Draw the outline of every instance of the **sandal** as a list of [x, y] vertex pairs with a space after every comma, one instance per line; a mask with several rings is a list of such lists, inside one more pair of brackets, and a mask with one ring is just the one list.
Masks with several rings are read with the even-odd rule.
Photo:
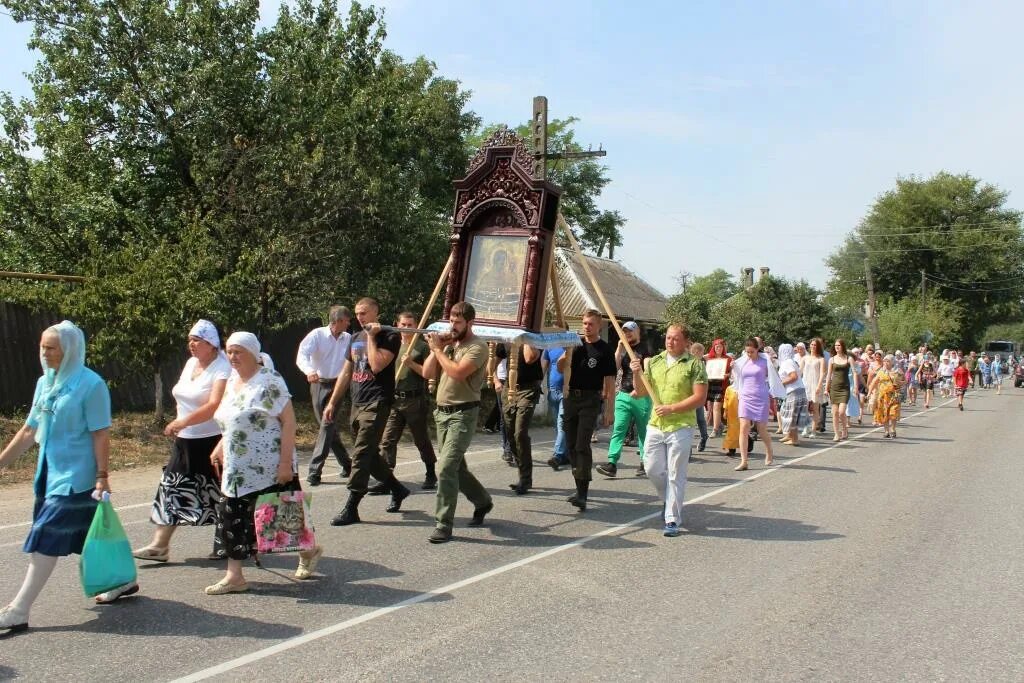
[[305, 580], [311, 578], [316, 568], [319, 561], [323, 555], [323, 548], [318, 545], [306, 555], [301, 552], [298, 566], [294, 574], [294, 578], [301, 580]]
[[244, 580], [240, 583], [230, 583], [227, 579], [223, 579], [216, 584], [206, 587], [204, 592], [208, 595], [221, 595], [231, 593], [236, 593], [247, 592], [250, 588], [249, 584]]
[[132, 556], [137, 559], [147, 561], [151, 561], [163, 563], [167, 562], [169, 558], [169, 548], [160, 548], [151, 546], [147, 546], [133, 551]]
[[139, 585], [135, 582], [131, 582], [100, 594], [95, 597], [96, 604], [110, 604], [116, 601], [122, 597], [133, 595], [139, 591]]
[[9, 605], [0, 610], [0, 630], [6, 630], [12, 633], [24, 631], [28, 629], [28, 614]]

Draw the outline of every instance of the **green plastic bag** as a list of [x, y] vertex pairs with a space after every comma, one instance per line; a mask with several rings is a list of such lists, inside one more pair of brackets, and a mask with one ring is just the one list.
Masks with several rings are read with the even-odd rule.
[[113, 589], [136, 581], [137, 573], [129, 542], [116, 512], [109, 501], [100, 501], [85, 541], [79, 564], [81, 583], [86, 596], [92, 597]]

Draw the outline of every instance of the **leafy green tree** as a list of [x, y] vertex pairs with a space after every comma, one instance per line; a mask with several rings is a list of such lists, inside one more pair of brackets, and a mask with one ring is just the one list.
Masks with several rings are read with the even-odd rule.
[[[865, 258], [870, 265], [879, 299], [887, 296], [897, 300], [920, 294], [921, 270], [929, 279], [929, 287], [938, 288], [940, 298], [957, 304], [963, 312], [961, 333], [968, 344], [975, 342], [982, 331], [992, 322], [1021, 316], [1023, 288], [1006, 288], [1004, 284], [1024, 279], [1024, 233], [1021, 228], [1021, 212], [1006, 208], [1007, 192], [966, 174], [956, 175], [943, 172], [925, 180], [913, 177], [898, 179], [896, 187], [879, 197], [855, 230], [827, 261], [833, 275], [829, 283], [830, 301], [841, 309], [857, 309], [866, 299]], [[986, 283], [1003, 282], [1002, 289]]]
[[[609, 258], [613, 257], [615, 248], [622, 245], [621, 229], [627, 221], [618, 211], [600, 210], [597, 205], [601, 192], [610, 181], [607, 167], [594, 158], [572, 160], [549, 160], [547, 166], [547, 178], [564, 189], [560, 202], [561, 213], [583, 247], [600, 257], [607, 251]], [[573, 117], [548, 121], [548, 152], [579, 152], [585, 149], [576, 141], [574, 126], [580, 119]], [[477, 130], [466, 138], [467, 149], [471, 154], [494, 132], [505, 124], [491, 124]], [[532, 133], [529, 121], [515, 128], [516, 133], [526, 141], [528, 146], [532, 144]]]
[[887, 299], [879, 303], [878, 321], [882, 347], [887, 350], [904, 349], [916, 349], [921, 343], [927, 343], [934, 348], [957, 347], [961, 345], [961, 321], [964, 312], [959, 305], [934, 297], [928, 299], [926, 311], [921, 309], [920, 297], [910, 297], [897, 301]]
[[89, 323], [97, 361], [114, 358], [136, 369], [154, 369], [165, 355], [180, 348], [182, 335], [194, 317], [210, 317], [226, 327], [262, 332], [321, 314], [327, 303], [371, 294], [381, 299], [385, 312], [424, 301], [443, 265], [452, 200], [451, 180], [466, 172], [465, 137], [479, 122], [465, 107], [468, 95], [423, 57], [408, 63], [386, 49], [380, 14], [355, 3], [343, 14], [329, 0], [298, 0], [282, 8], [276, 25], [258, 31], [259, 0], [175, 2], [171, 0], [3, 0], [16, 20], [33, 23], [32, 46], [41, 57], [30, 77], [34, 95], [20, 102], [0, 97], [0, 227], [5, 246], [0, 261], [3, 268], [86, 275], [90, 282], [68, 294], [67, 287], [39, 287], [46, 297], [25, 297]]
[[976, 345], [978, 349], [982, 349], [984, 344], [989, 341], [1012, 341], [1024, 344], [1024, 321], [1016, 321], [995, 324], [988, 327], [980, 337]]
[[738, 349], [747, 337], [758, 334], [771, 343], [793, 342], [835, 332], [836, 319], [823, 301], [820, 293], [804, 281], [790, 281], [773, 276], [762, 277], [751, 289], [741, 289], [727, 272], [719, 269], [706, 276], [694, 277], [685, 274], [681, 279], [681, 291], [669, 299], [665, 316], [666, 321], [680, 320], [687, 323], [694, 338], [706, 343], [717, 337], [724, 338], [732, 349]]

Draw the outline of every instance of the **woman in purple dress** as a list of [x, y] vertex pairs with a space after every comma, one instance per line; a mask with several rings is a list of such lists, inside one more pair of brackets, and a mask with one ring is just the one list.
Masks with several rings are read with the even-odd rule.
[[764, 442], [766, 454], [765, 465], [770, 466], [774, 460], [770, 436], [767, 426], [771, 396], [769, 389], [770, 374], [775, 369], [766, 355], [758, 352], [758, 341], [752, 337], [745, 341], [744, 355], [739, 358], [734, 366], [734, 376], [738, 380], [740, 431], [740, 448], [741, 462], [734, 470], [743, 471], [748, 469], [749, 443], [748, 438], [752, 429], [756, 428], [760, 438]]

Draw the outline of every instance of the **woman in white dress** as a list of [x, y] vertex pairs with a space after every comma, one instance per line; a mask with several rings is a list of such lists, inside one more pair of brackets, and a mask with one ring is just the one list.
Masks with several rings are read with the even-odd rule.
[[[223, 399], [214, 416], [224, 436], [211, 455], [211, 461], [222, 465], [221, 498], [217, 506], [217, 536], [228, 557], [227, 571], [221, 581], [204, 589], [209, 596], [249, 591], [242, 569], [242, 562], [255, 555], [256, 541], [254, 516], [256, 500], [264, 492], [278, 490], [278, 486], [296, 482], [297, 474], [295, 439], [296, 421], [288, 390], [281, 375], [262, 364], [260, 343], [252, 333], [236, 331], [226, 342], [227, 355], [233, 371], [228, 381]], [[301, 553], [295, 578], [304, 579], [311, 577], [322, 554], [322, 548], [317, 546], [312, 550]]]
[[802, 436], [806, 438], [813, 438], [814, 432], [814, 425], [819, 423], [819, 410], [822, 410], [823, 398], [825, 362], [823, 340], [819, 338], [811, 340], [808, 352], [802, 359], [802, 365], [803, 379], [807, 395], [810, 413], [812, 417], [811, 424], [804, 429]]

